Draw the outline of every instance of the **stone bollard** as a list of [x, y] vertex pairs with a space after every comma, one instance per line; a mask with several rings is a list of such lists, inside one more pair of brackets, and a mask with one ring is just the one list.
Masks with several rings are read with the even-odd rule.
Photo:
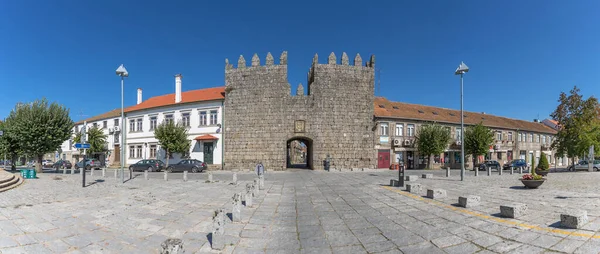
[[447, 167], [446, 170], [446, 177], [450, 177], [450, 167]]
[[514, 173], [514, 168], [512, 167], [510, 167], [510, 175], [513, 175]]
[[253, 194], [255, 197], [259, 195], [260, 193], [259, 186], [259, 182], [258, 178], [255, 178], [253, 184]]
[[519, 167], [519, 174], [523, 174], [523, 167], [521, 167], [523, 166]]
[[232, 183], [233, 185], [237, 185], [238, 183], [237, 174], [238, 173], [234, 172], [232, 178], [233, 176]]
[[447, 197], [447, 193], [446, 190], [442, 189], [427, 189], [427, 197], [431, 199], [442, 199]]
[[114, 178], [117, 179], [118, 177], [118, 169], [115, 169], [114, 172]]
[[207, 177], [207, 182], [209, 183], [213, 183], [213, 176], [212, 172], [208, 172]]
[[249, 183], [247, 183], [246, 186], [246, 190], [245, 199], [244, 197], [246, 207], [252, 207], [254, 191], [253, 192], [254, 187], [253, 184]]
[[144, 173], [144, 178], [145, 180], [149, 180], [148, 170], [145, 170]]
[[164, 173], [164, 180], [167, 181], [168, 181], [168, 173], [166, 170]]
[[405, 181], [410, 181], [408, 182], [417, 181], [418, 177], [417, 175], [408, 175], [406, 176], [405, 177]]
[[410, 183], [405, 186], [407, 186], [406, 189], [409, 193], [417, 194], [421, 193], [422, 189], [422, 188], [421, 184], [415, 183]]
[[390, 186], [393, 187], [399, 187], [399, 181], [394, 179], [391, 179], [390, 182]]
[[429, 173], [430, 174], [422, 174], [422, 178], [427, 179], [433, 178], [433, 174]]
[[74, 168], [71, 168], [70, 171], [70, 173], [72, 176], [75, 172]]
[[479, 176], [479, 169], [480, 168], [476, 167], [474, 169], [475, 173], [474, 171], [475, 175], [475, 176]]
[[527, 211], [527, 205], [525, 204], [519, 203], [515, 203], [513, 204], [500, 206], [500, 210], [501, 216], [509, 218], [518, 218], [524, 216]]
[[491, 176], [491, 167], [487, 167], [487, 175], [490, 176]]
[[106, 176], [106, 168], [102, 168], [102, 172], [101, 170], [102, 174], [102, 178], [105, 178]]
[[481, 198], [478, 196], [472, 195], [468, 195], [470, 196], [463, 197], [459, 197], [458, 202], [459, 206], [467, 208], [478, 206], [480, 203]]
[[212, 249], [216, 250], [220, 250], [224, 249], [225, 245], [223, 237], [224, 237], [225, 215], [225, 213], [222, 208], [218, 210], [216, 210], [213, 219], [213, 224], [211, 241], [211, 245]]
[[583, 210], [571, 210], [573, 211], [568, 211], [560, 215], [560, 221], [561, 219], [560, 225], [564, 227], [574, 229], [578, 229], [588, 222], [588, 220], [587, 211]]
[[264, 189], [264, 174], [260, 174], [262, 175], [259, 175], [259, 189], [262, 190]]
[[235, 222], [241, 222], [241, 201], [242, 193], [235, 193], [232, 199], [232, 221]]
[[183, 240], [179, 239], [170, 238], [166, 240], [161, 244], [161, 249], [160, 254], [180, 254], [185, 253], [183, 244]]
[[94, 170], [93, 166], [90, 170], [90, 176], [93, 176], [94, 174]]
[[67, 169], [66, 168], [62, 168], [64, 169], [61, 171], [63, 171], [63, 175], [66, 174]]
[[183, 181], [186, 182], [188, 181], [188, 171], [184, 171], [183, 174]]
[[499, 171], [499, 175], [503, 175], [503, 170], [501, 166], [498, 170]]

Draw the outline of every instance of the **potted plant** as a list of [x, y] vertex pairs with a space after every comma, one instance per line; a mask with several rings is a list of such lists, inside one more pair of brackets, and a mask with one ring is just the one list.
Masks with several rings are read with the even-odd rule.
[[545, 155], [543, 153], [540, 158], [538, 166], [536, 167], [535, 172], [537, 175], [546, 176], [549, 172], [549, 164], [547, 159]]
[[537, 188], [543, 184], [546, 179], [539, 175], [534, 172], [533, 174], [526, 174], [520, 179], [521, 181], [525, 186], [525, 187], [533, 189]]

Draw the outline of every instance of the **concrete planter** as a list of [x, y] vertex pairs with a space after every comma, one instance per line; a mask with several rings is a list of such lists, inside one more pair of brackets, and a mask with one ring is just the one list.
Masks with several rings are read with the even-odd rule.
[[547, 179], [543, 178], [540, 180], [522, 180], [521, 178], [521, 182], [525, 185], [526, 188], [535, 189], [542, 185], [545, 181]]

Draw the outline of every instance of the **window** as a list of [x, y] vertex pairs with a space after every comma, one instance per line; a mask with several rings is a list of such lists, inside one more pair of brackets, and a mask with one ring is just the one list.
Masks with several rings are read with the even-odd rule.
[[389, 127], [388, 123], [381, 123], [380, 126], [380, 135], [383, 136], [388, 136]]
[[518, 140], [520, 143], [523, 139], [522, 138], [522, 134], [524, 133], [518, 133]]
[[150, 144], [150, 156], [148, 157], [152, 158], [156, 158], [157, 146], [156, 144], [152, 144], [151, 146]]
[[200, 122], [199, 124], [200, 126], [207, 125], [207, 112], [205, 111], [201, 111], [200, 114]]
[[546, 142], [546, 136], [544, 135], [542, 135], [542, 143], [545, 144]]
[[539, 143], [540, 143], [540, 136], [542, 136], [538, 134], [537, 136], [536, 134], [536, 142]]
[[164, 121], [165, 120], [167, 122], [168, 122], [172, 123], [173, 121], [173, 114], [166, 114], [165, 117]]
[[508, 132], [508, 141], [512, 141], [513, 139], [513, 135], [512, 137], [513, 133], [512, 132]]
[[533, 135], [531, 132], [529, 135], [529, 142], [533, 142]]
[[107, 127], [107, 121], [103, 121], [103, 129], [106, 129]]
[[157, 116], [151, 116], [150, 119], [150, 130], [153, 131], [157, 126]]
[[129, 158], [135, 158], [135, 146], [131, 145], [130, 147], [129, 145]]
[[497, 154], [497, 159], [500, 160], [502, 159], [502, 153], [500, 152], [498, 153]]
[[403, 136], [404, 130], [404, 124], [398, 123], [396, 123], [395, 132], [395, 136]]
[[142, 145], [137, 145], [137, 154], [136, 152], [137, 157], [135, 158], [142, 158], [143, 154], [142, 156]]
[[462, 133], [462, 129], [460, 127], [456, 127], [456, 131], [455, 136], [456, 140], [461, 140]]
[[137, 121], [137, 130], [138, 132], [142, 132], [143, 130], [143, 118], [138, 118]]
[[135, 130], [135, 120], [130, 120], [129, 123], [129, 130], [130, 132], [134, 132]]
[[119, 126], [119, 119], [114, 119], [114, 126]]
[[502, 132], [501, 131], [497, 131], [496, 133], [497, 137], [495, 138], [499, 141], [503, 140], [502, 139]]
[[407, 133], [406, 133], [408, 137], [413, 137], [415, 133], [415, 125], [413, 124], [407, 124]]
[[548, 144], [552, 144], [552, 136], [548, 136]]
[[190, 113], [188, 112], [184, 112], [186, 113], [182, 113], [182, 122], [184, 126], [189, 127], [190, 125]]
[[217, 110], [211, 110], [210, 113], [210, 125], [217, 125]]
[[96, 128], [97, 128], [97, 123], [93, 123], [93, 127]]

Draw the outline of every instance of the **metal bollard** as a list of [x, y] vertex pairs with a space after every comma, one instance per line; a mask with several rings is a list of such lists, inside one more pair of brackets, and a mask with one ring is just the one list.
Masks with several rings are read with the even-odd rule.
[[491, 176], [491, 168], [489, 167], [487, 167], [487, 175], [490, 176]]
[[513, 175], [514, 173], [514, 169], [511, 165], [510, 170], [510, 174]]
[[167, 181], [168, 181], [168, 173], [166, 170], [164, 173], [164, 180]]
[[475, 169], [475, 176], [479, 176], [479, 168], [477, 167], [473, 168]]
[[105, 178], [106, 176], [106, 168], [102, 168], [102, 177]]
[[148, 172], [148, 170], [145, 170], [144, 173], [144, 179], [147, 180], [149, 179]]
[[404, 187], [405, 175], [404, 165], [401, 165], [398, 170], [399, 170], [399, 174], [398, 187]]
[[183, 174], [183, 181], [186, 182], [188, 181], [188, 171], [184, 171]]
[[118, 177], [118, 171], [116, 168], [114, 171], [114, 178], [117, 179]]
[[519, 167], [519, 174], [523, 174], [523, 167], [521, 167], [523, 166]]
[[499, 171], [499, 175], [502, 175], [503, 174], [503, 170], [504, 169], [500, 168], [497, 170]]
[[63, 168], [63, 175], [66, 174], [67, 169], [65, 168]]
[[450, 177], [450, 167], [447, 167], [446, 170], [446, 177]]

